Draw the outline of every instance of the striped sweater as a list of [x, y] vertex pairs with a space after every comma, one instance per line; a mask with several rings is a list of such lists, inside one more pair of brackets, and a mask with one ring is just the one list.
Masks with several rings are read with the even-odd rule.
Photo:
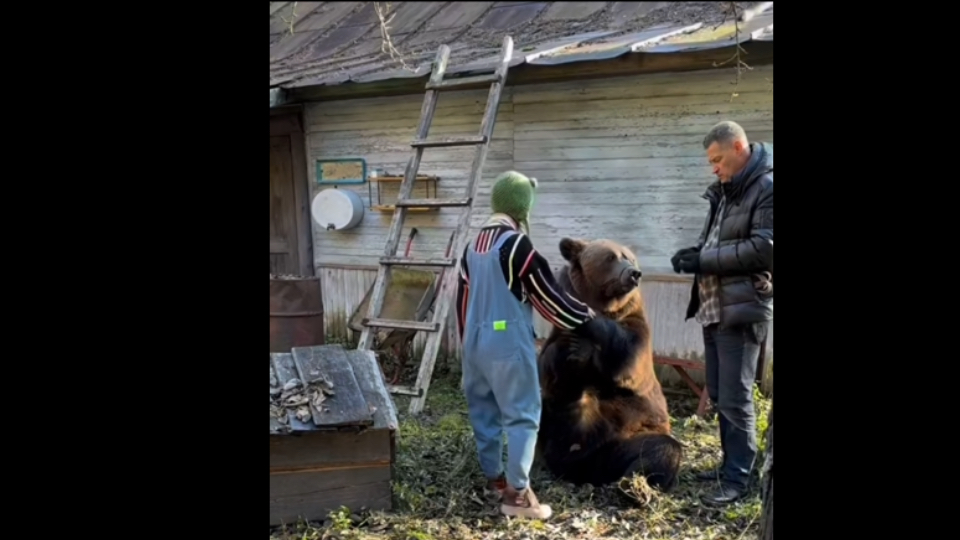
[[[545, 258], [535, 250], [528, 236], [520, 233], [504, 242], [500, 250], [500, 259], [502, 271], [509, 288], [517, 300], [531, 304], [542, 317], [555, 326], [565, 329], [573, 329], [580, 326], [590, 318], [586, 304], [566, 293], [559, 287]], [[473, 245], [478, 253], [488, 252], [503, 232], [518, 230], [516, 224], [506, 217], [494, 216], [480, 231]], [[460, 334], [462, 339], [470, 290], [469, 285], [469, 270], [466, 259], [469, 244], [465, 249], [461, 259], [457, 298], [457, 315]]]

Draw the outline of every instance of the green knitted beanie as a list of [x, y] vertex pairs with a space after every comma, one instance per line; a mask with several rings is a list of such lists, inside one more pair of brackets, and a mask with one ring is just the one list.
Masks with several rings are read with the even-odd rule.
[[491, 192], [491, 210], [496, 213], [503, 213], [517, 220], [525, 232], [529, 235], [529, 215], [534, 203], [534, 193], [537, 186], [536, 178], [529, 178], [515, 171], [507, 171], [496, 179]]

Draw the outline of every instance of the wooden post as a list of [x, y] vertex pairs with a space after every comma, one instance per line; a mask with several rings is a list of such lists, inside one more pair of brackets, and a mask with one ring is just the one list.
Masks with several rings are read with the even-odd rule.
[[762, 491], [762, 506], [760, 522], [759, 540], [773, 540], [773, 504], [774, 500], [773, 483], [773, 428], [774, 424], [773, 411], [773, 402], [771, 397], [771, 407], [768, 419], [768, 427], [766, 435], [767, 441], [764, 453], [764, 462], [761, 475]]

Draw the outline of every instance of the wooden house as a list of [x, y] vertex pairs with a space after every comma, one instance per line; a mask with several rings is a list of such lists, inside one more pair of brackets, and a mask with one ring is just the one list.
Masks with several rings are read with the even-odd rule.
[[[271, 167], [271, 183], [284, 182], [284, 188], [272, 188], [272, 230], [280, 231], [271, 242], [271, 265], [283, 258], [289, 272], [315, 273], [321, 277], [327, 334], [347, 334], [347, 320], [373, 282], [392, 215], [389, 205], [399, 184], [372, 179], [336, 188], [355, 191], [363, 200], [363, 220], [350, 230], [327, 230], [310, 223], [309, 200], [331, 186], [318, 183], [318, 161], [359, 157], [380, 174], [401, 175], [409, 157], [431, 62], [442, 43], [452, 48], [447, 73], [465, 75], [491, 71], [505, 33], [515, 40], [514, 57], [503, 94], [472, 223], [475, 228], [485, 220], [491, 179], [510, 168], [538, 178], [540, 187], [531, 222], [531, 238], [556, 268], [563, 264], [557, 245], [562, 237], [609, 238], [627, 245], [637, 253], [644, 271], [643, 289], [653, 324], [654, 348], [658, 355], [696, 361], [702, 358], [702, 335], [695, 322], [684, 320], [692, 279], [672, 273], [668, 257], [696, 240], [708, 208], [702, 194], [712, 179], [701, 140], [715, 122], [730, 119], [742, 124], [751, 140], [773, 141], [773, 2], [736, 4], [721, 2], [393, 2], [388, 5], [368, 2], [275, 2], [271, 4], [271, 154], [284, 164]], [[487, 87], [441, 93], [431, 136], [462, 136], [476, 133], [486, 100]], [[463, 189], [470, 166], [471, 148], [441, 148], [426, 150], [419, 172], [436, 176], [437, 197], [454, 197]], [[457, 209], [410, 214], [405, 224], [420, 231], [410, 254], [420, 257], [441, 256], [454, 225]], [[393, 48], [385, 47], [375, 5], [385, 8]], [[451, 314], [445, 349], [455, 357], [459, 344]], [[549, 327], [538, 318], [538, 334], [545, 335]], [[676, 376], [670, 371], [661, 371], [665, 383]], [[766, 354], [772, 355], [772, 331]]]
[[300, 520], [323, 520], [329, 512], [345, 506], [351, 509], [388, 510], [392, 508], [392, 487], [396, 432], [398, 423], [395, 406], [386, 389], [378, 364], [370, 351], [344, 350], [339, 344], [295, 348], [289, 353], [271, 353], [270, 368], [271, 405], [270, 426], [270, 525], [294, 524]]

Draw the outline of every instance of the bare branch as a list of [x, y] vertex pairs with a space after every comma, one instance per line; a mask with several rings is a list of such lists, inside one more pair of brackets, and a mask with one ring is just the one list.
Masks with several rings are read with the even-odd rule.
[[402, 54], [396, 48], [392, 42], [389, 29], [389, 24], [397, 14], [394, 13], [388, 20], [384, 15], [390, 10], [390, 3], [374, 2], [374, 8], [379, 20], [382, 41], [381, 48], [382, 52], [401, 65], [402, 69], [410, 71], [416, 71], [416, 69], [407, 64]]
[[[752, 11], [744, 14], [736, 2], [728, 2], [729, 13], [732, 17], [735, 31], [735, 52], [730, 58], [722, 62], [715, 62], [713, 67], [719, 67], [734, 61], [734, 67], [736, 74], [735, 88], [731, 95], [730, 102], [738, 96], [737, 90], [741, 80], [742, 72], [754, 69], [741, 59], [741, 53], [748, 54], [746, 50], [742, 47], [740, 23], [744, 20], [748, 20], [755, 15]], [[725, 19], [721, 24], [727, 20], [727, 11], [725, 8]]]
[[298, 2], [292, 2], [291, 15], [289, 19], [281, 15], [280, 16], [281, 20], [288, 25], [288, 31], [291, 35], [294, 34], [294, 21], [298, 16], [296, 10]]

